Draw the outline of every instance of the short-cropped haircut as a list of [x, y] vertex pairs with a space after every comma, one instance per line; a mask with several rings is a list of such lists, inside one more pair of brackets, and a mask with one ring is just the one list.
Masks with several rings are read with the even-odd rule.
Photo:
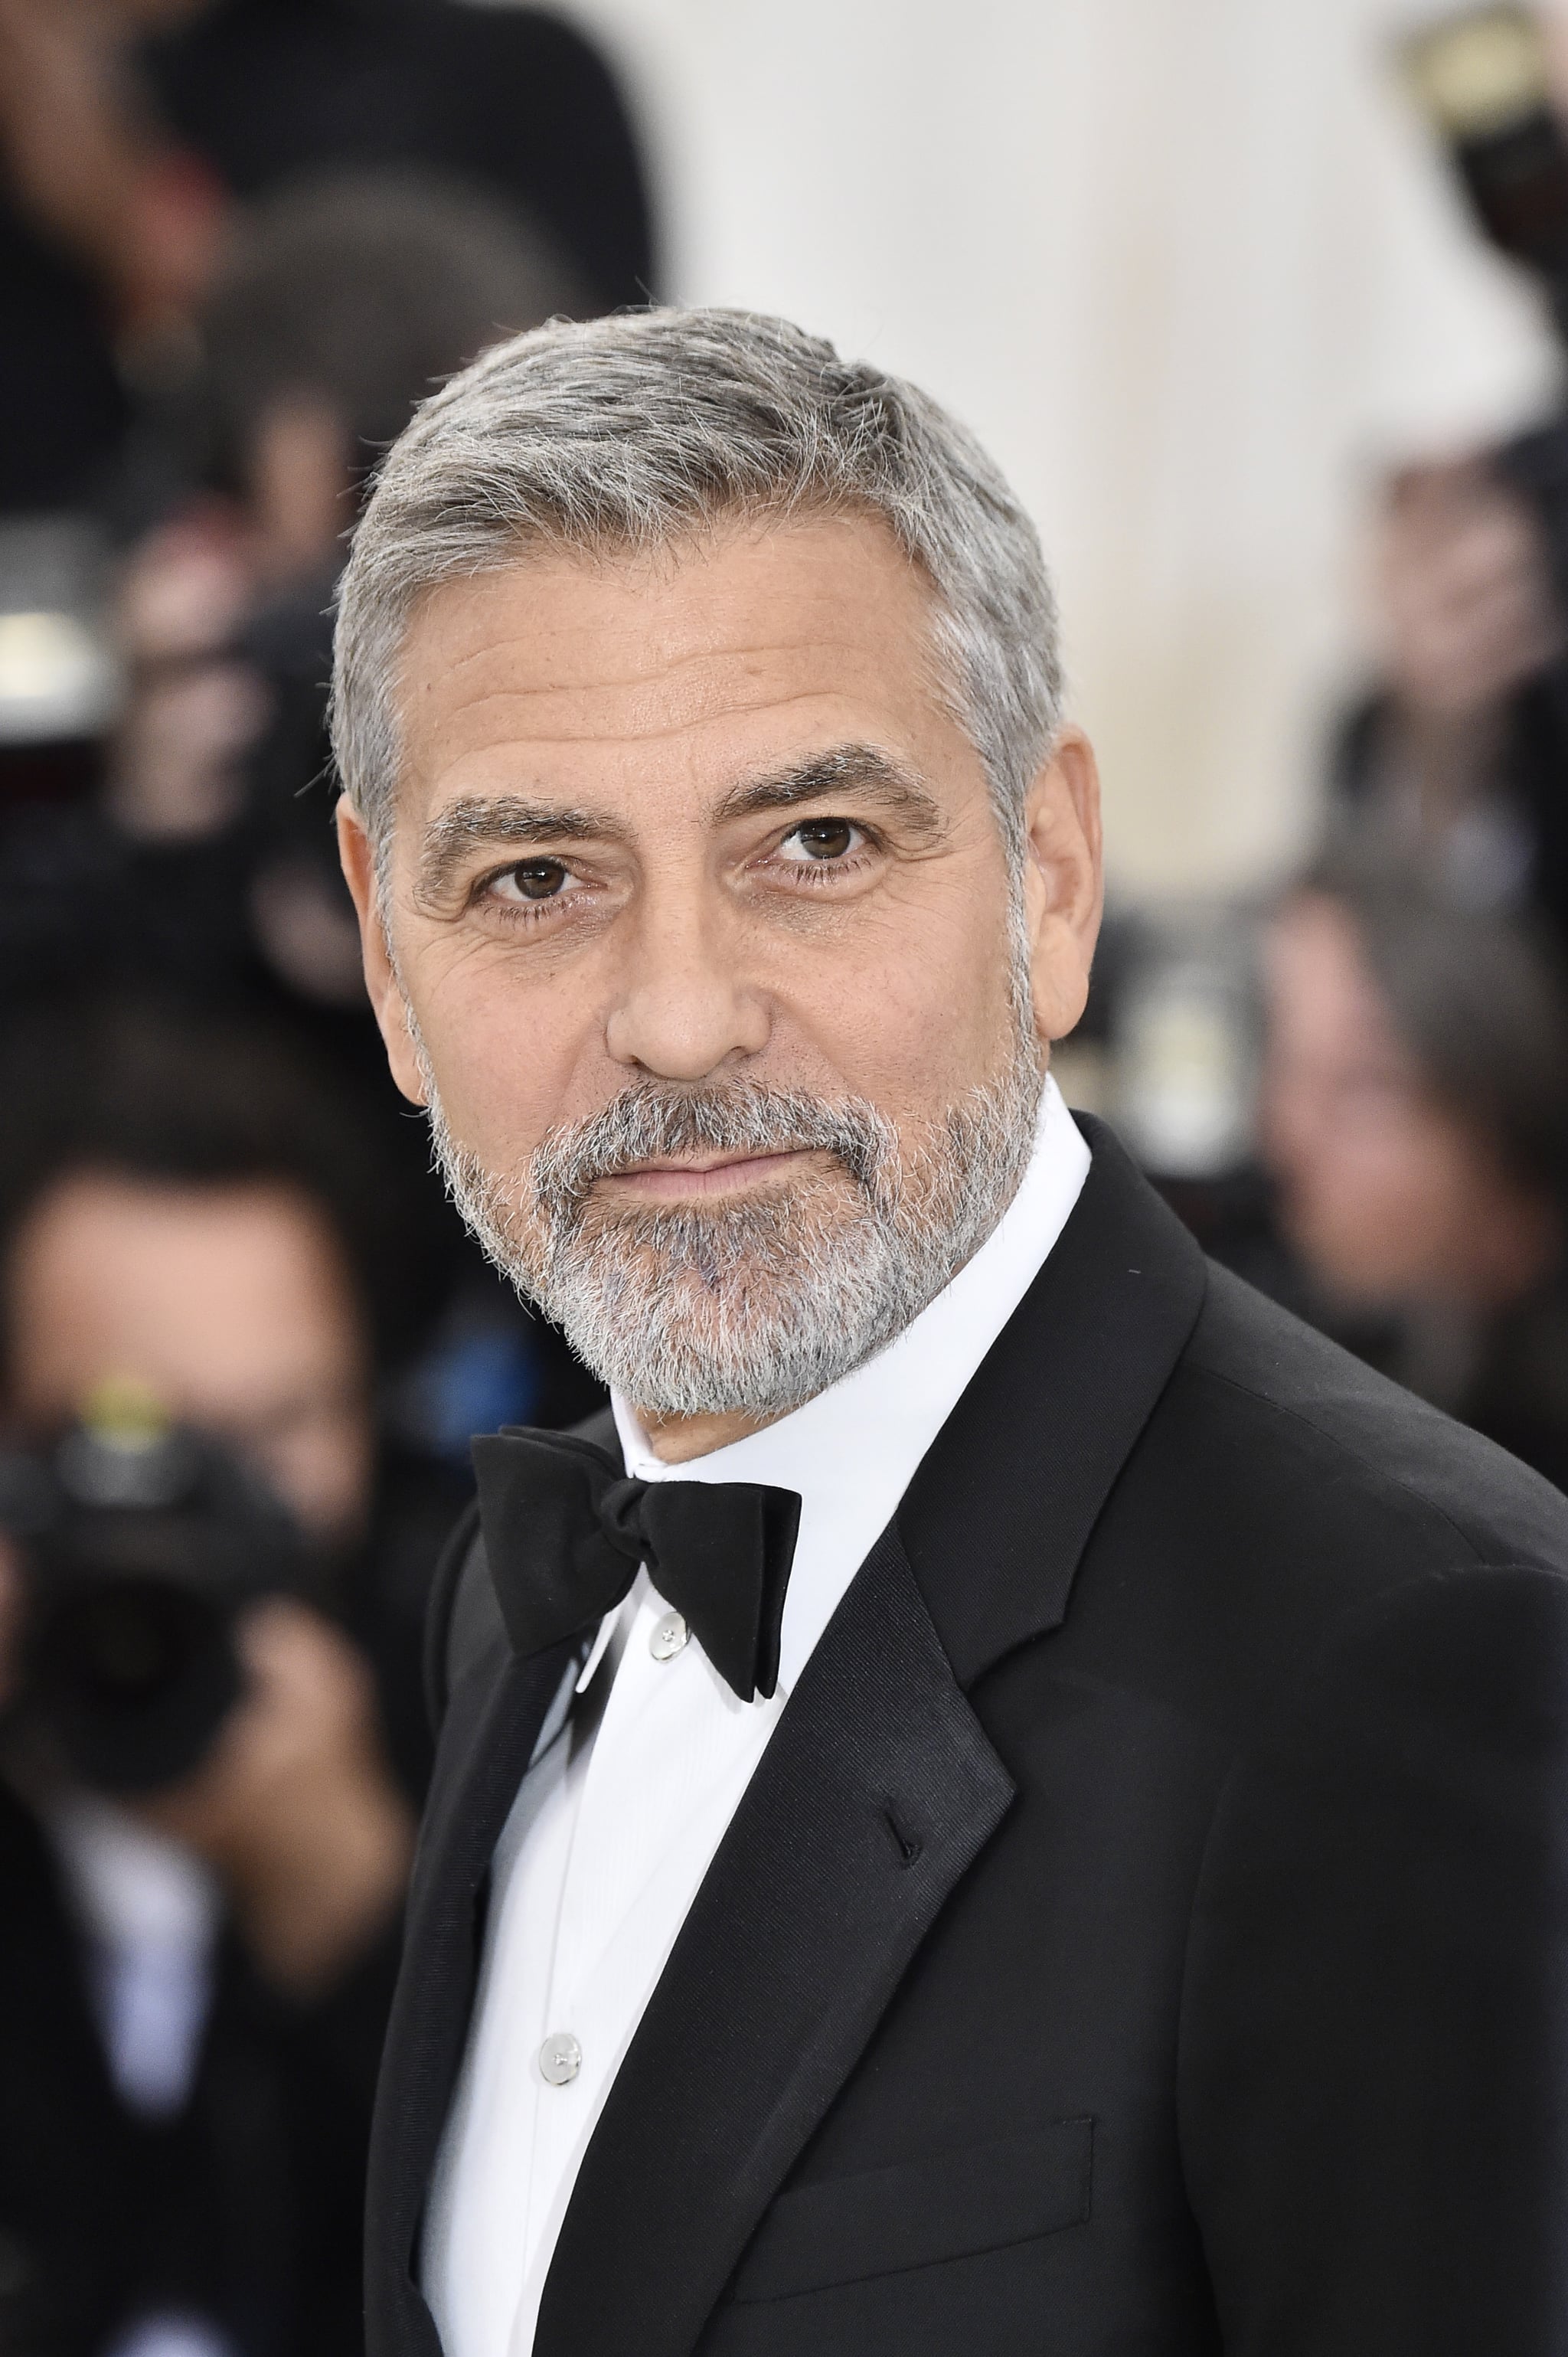
[[1061, 685], [1056, 608], [1036, 529], [997, 468], [967, 430], [922, 391], [868, 364], [842, 361], [831, 345], [780, 319], [718, 309], [661, 308], [533, 329], [495, 346], [426, 402], [388, 453], [357, 533], [339, 595], [332, 711], [333, 746], [341, 784], [375, 843], [385, 850], [398, 773], [397, 684], [403, 639], [421, 597], [438, 584], [504, 569], [533, 549], [592, 554], [655, 552], [743, 519], [822, 514], [877, 518], [930, 583], [938, 676], [947, 702], [981, 756], [1010, 847], [1016, 851], [1024, 798], [1058, 726]]

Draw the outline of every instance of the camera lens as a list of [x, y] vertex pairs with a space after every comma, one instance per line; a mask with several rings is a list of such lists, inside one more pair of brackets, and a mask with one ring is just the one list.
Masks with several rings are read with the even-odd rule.
[[86, 1583], [55, 1601], [38, 1630], [34, 1663], [36, 1684], [72, 1770], [100, 1790], [150, 1790], [177, 1781], [199, 1762], [242, 1687], [227, 1615], [199, 1595], [168, 1582], [123, 1578]]

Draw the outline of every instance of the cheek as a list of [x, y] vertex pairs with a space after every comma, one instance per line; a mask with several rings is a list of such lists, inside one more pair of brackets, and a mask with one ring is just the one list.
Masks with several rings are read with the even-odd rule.
[[547, 1129], [574, 1112], [574, 1086], [598, 1030], [585, 1014], [585, 994], [570, 989], [521, 992], [501, 960], [473, 957], [405, 964], [410, 1001], [447, 1122], [456, 1138], [492, 1168], [504, 1168], [529, 1153]]
[[935, 897], [923, 909], [891, 912], [824, 954], [820, 944], [803, 945], [778, 974], [778, 1004], [808, 1030], [813, 1044], [848, 1087], [890, 1111], [947, 1105], [965, 1089], [995, 1074], [1004, 1060], [1011, 1039], [1009, 941], [1004, 906], [966, 904], [956, 895]]

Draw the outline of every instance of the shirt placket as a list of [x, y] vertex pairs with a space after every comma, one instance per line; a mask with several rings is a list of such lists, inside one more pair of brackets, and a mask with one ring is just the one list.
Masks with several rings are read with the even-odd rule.
[[641, 1674], [648, 1647], [639, 1641], [649, 1611], [639, 1604], [631, 1612], [627, 1641], [588, 1752], [575, 1770], [582, 1778], [544, 1998], [543, 2024], [534, 2065], [538, 2084], [530, 2233], [537, 2230], [537, 2211], [550, 2204], [595, 2112], [619, 2041], [618, 2026], [594, 1998], [594, 1981], [624, 1912], [627, 1876], [644, 1844], [645, 1820], [639, 1803], [657, 1800], [634, 1778], [627, 1778], [622, 1762], [628, 1724], [649, 1698]]

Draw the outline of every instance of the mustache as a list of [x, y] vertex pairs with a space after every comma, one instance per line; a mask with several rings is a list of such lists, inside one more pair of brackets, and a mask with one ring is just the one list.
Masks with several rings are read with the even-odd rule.
[[697, 1086], [648, 1082], [634, 1083], [594, 1115], [549, 1132], [531, 1157], [530, 1173], [537, 1208], [548, 1218], [564, 1220], [578, 1211], [596, 1180], [617, 1176], [645, 1162], [699, 1151], [747, 1156], [811, 1150], [832, 1154], [868, 1195], [875, 1196], [897, 1158], [897, 1136], [889, 1120], [865, 1099], [822, 1100], [804, 1092], [775, 1089], [750, 1081]]

